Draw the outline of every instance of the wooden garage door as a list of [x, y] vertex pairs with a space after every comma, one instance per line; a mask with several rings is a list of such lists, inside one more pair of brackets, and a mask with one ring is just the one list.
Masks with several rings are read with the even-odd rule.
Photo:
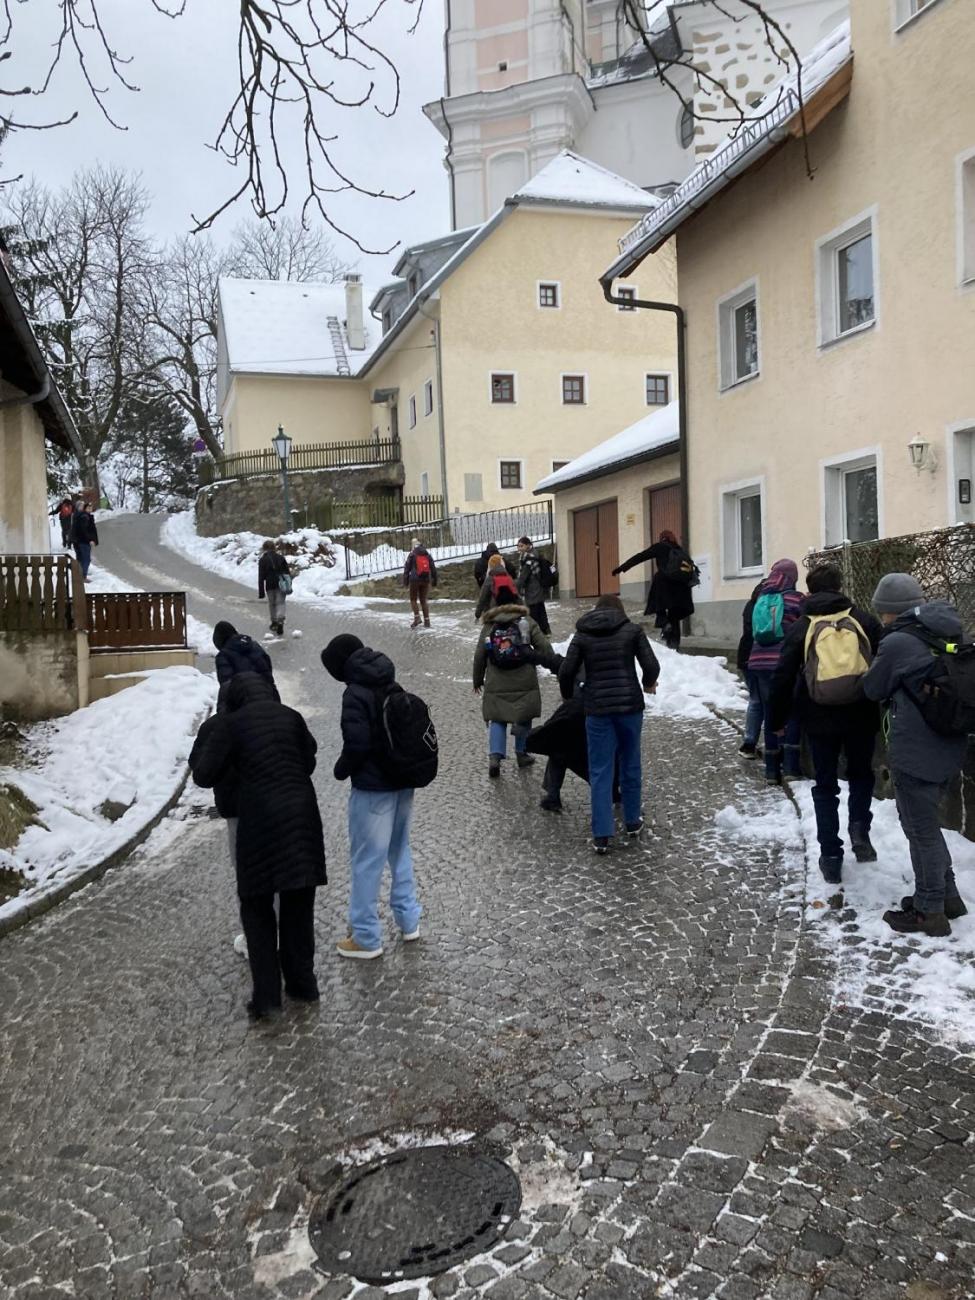
[[678, 539], [682, 539], [683, 529], [680, 484], [674, 484], [649, 490], [649, 530], [651, 543], [655, 543], [663, 530], [671, 530]]
[[575, 590], [578, 597], [590, 598], [605, 594], [619, 594], [619, 581], [610, 571], [619, 564], [618, 515], [616, 500], [573, 513], [573, 525], [575, 564]]

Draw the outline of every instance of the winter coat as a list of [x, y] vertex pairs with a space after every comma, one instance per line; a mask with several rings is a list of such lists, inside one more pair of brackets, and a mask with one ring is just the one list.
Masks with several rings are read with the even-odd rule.
[[264, 599], [267, 590], [277, 590], [279, 586], [279, 577], [289, 572], [288, 563], [284, 556], [276, 552], [262, 552], [259, 559], [258, 570], [258, 586], [259, 598]]
[[[475, 617], [480, 618], [494, 603], [494, 577], [500, 573], [510, 579], [511, 575], [505, 567], [501, 569], [488, 572], [482, 584], [480, 593], [475, 608]], [[512, 595], [509, 599], [516, 604], [519, 599], [515, 593], [515, 581], [511, 578]]]
[[217, 653], [215, 659], [216, 674], [219, 687], [217, 713], [225, 711], [227, 693], [230, 683], [235, 676], [242, 673], [254, 673], [268, 680], [272, 687], [275, 699], [280, 699], [273, 679], [273, 669], [271, 661], [265, 650], [247, 634], [237, 633], [229, 639]]
[[243, 898], [326, 884], [326, 869], [321, 819], [311, 775], [315, 767], [316, 743], [301, 715], [277, 701], [271, 683], [256, 674], [240, 674], [231, 682], [227, 697], [227, 711], [212, 717], [202, 725], [188, 761], [196, 784], [205, 788], [222, 787], [225, 799], [234, 786], [237, 812], [236, 865], [238, 894]]
[[[760, 585], [757, 599], [763, 594], [782, 593], [784, 602], [783, 629], [785, 635], [802, 612], [803, 598], [795, 588], [798, 576], [796, 563], [789, 561], [778, 561], [773, 565], [769, 575]], [[759, 672], [775, 672], [784, 642], [784, 640], [768, 645], [761, 645], [754, 641], [747, 663], [748, 670]]]
[[334, 777], [339, 780], [351, 779], [353, 788], [369, 791], [388, 791], [400, 787], [388, 777], [381, 764], [377, 740], [382, 696], [395, 686], [395, 670], [392, 661], [383, 653], [364, 647], [351, 654], [344, 667], [345, 690], [342, 697], [341, 722], [343, 748], [334, 768]]
[[71, 533], [73, 543], [79, 543], [98, 544], [98, 535], [94, 516], [86, 511], [78, 511], [73, 515]]
[[[404, 585], [408, 586], [412, 583], [430, 583], [434, 588], [438, 581], [436, 566], [433, 557], [425, 547], [421, 546], [410, 551], [404, 566]], [[429, 574], [419, 576], [416, 571], [416, 557], [421, 555], [426, 556], [429, 562]]]
[[779, 660], [773, 676], [770, 706], [770, 726], [775, 732], [783, 729], [793, 712], [798, 716], [805, 731], [814, 736], [874, 735], [879, 727], [879, 713], [875, 703], [865, 698], [848, 705], [822, 705], [810, 699], [804, 673], [805, 645], [811, 617], [848, 612], [860, 624], [875, 655], [882, 633], [881, 625], [872, 614], [853, 607], [849, 597], [838, 593], [820, 592], [805, 597], [802, 614], [791, 626], [782, 645]]
[[738, 645], [736, 657], [736, 666], [743, 675], [748, 669], [748, 663], [754, 644], [752, 625], [752, 619], [755, 603], [761, 590], [761, 582], [754, 589], [749, 600], [744, 606], [742, 614], [742, 633]]
[[864, 690], [869, 699], [886, 702], [888, 730], [887, 742], [891, 768], [921, 780], [941, 784], [956, 776], [965, 759], [967, 737], [944, 737], [927, 726], [915, 700], [932, 666], [932, 649], [911, 629], [916, 628], [944, 641], [957, 642], [965, 639], [964, 629], [957, 610], [947, 602], [933, 601], [919, 606], [899, 616], [884, 633], [875, 658], [864, 680]]
[[588, 745], [582, 692], [578, 692], [569, 699], [562, 701], [557, 709], [543, 725], [533, 729], [528, 738], [526, 746], [528, 751], [554, 758], [585, 781], [589, 781]]
[[662, 626], [665, 622], [677, 623], [695, 613], [691, 587], [685, 583], [675, 581], [665, 576], [664, 570], [671, 553], [675, 548], [670, 542], [658, 542], [645, 550], [636, 554], [618, 566], [616, 573], [622, 573], [639, 564], [652, 560], [656, 562], [657, 567], [651, 582], [644, 611], [645, 616], [656, 615], [658, 626]]
[[570, 699], [580, 668], [584, 674], [583, 705], [587, 716], [623, 715], [643, 711], [645, 707], [644, 692], [634, 666], [639, 662], [643, 682], [647, 688], [655, 684], [659, 676], [659, 664], [646, 634], [621, 611], [597, 608], [582, 616], [578, 621], [559, 675], [560, 688], [564, 698]]
[[545, 603], [546, 592], [541, 580], [541, 569], [539, 558], [532, 549], [522, 554], [516, 581], [517, 588], [525, 605], [530, 606]]
[[[495, 543], [490, 543], [475, 562], [473, 568], [474, 579], [479, 589], [483, 587], [484, 580], [487, 574], [490, 556], [501, 553]], [[510, 576], [514, 579], [517, 575], [517, 568], [511, 559], [503, 557], [505, 566]]]
[[473, 685], [476, 690], [483, 687], [482, 712], [483, 720], [507, 723], [527, 723], [541, 714], [541, 697], [535, 663], [526, 663], [510, 668], [500, 668], [488, 658], [486, 642], [494, 625], [507, 625], [523, 619], [531, 646], [536, 651], [539, 662], [554, 668], [556, 661], [549, 640], [530, 616], [526, 607], [514, 603], [489, 608], [482, 618], [483, 629], [478, 635], [473, 664]]

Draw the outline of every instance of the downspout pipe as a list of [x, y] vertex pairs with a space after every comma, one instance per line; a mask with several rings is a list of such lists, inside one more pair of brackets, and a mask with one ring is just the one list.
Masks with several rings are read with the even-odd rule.
[[440, 324], [438, 320], [424, 311], [423, 304], [418, 302], [418, 313], [430, 322], [435, 354], [438, 414], [438, 427], [443, 509], [444, 517], [449, 518], [450, 511], [448, 490], [445, 431], [444, 402]]
[[648, 300], [623, 298], [613, 293], [613, 280], [604, 278], [601, 282], [606, 302], [615, 305], [669, 313], [675, 317], [677, 332], [677, 377], [679, 412], [679, 443], [680, 489], [683, 526], [682, 544], [687, 551], [691, 553], [688, 466], [687, 425], [686, 323], [685, 310], [678, 304]]
[[36, 392], [0, 400], [0, 410], [14, 408], [24, 405], [35, 405], [47, 399], [51, 391], [50, 374], [45, 373], [41, 386]]

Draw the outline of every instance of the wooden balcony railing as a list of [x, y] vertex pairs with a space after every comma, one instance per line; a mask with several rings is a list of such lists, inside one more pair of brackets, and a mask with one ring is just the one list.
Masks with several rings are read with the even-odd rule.
[[157, 649], [183, 649], [187, 648], [185, 592], [157, 593], [139, 593], [100, 593], [87, 595], [89, 648], [94, 653]]
[[0, 554], [0, 632], [38, 633], [75, 630], [82, 631], [87, 627], [87, 614], [81, 570], [75, 559], [65, 555]]
[[[293, 444], [288, 461], [288, 473], [305, 470], [327, 469], [395, 463], [401, 459], [401, 446], [398, 438], [373, 438], [365, 440], [312, 444]], [[215, 459], [203, 459], [199, 465], [200, 484], [207, 485], [216, 481], [262, 474], [280, 474], [281, 462], [273, 449], [228, 454]]]

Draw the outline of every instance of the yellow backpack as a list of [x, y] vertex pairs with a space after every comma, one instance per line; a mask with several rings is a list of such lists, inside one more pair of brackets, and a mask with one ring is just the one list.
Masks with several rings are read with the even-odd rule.
[[837, 614], [810, 616], [805, 645], [804, 675], [810, 699], [819, 705], [832, 706], [851, 704], [863, 699], [862, 680], [871, 663], [872, 653], [869, 640], [862, 626], [848, 611]]

